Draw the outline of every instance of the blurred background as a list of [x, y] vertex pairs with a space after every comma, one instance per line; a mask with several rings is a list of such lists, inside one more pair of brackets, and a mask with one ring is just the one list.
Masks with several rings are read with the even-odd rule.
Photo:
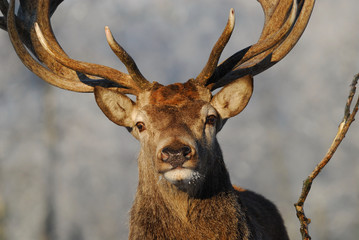
[[[0, 31], [0, 240], [71, 240], [126, 239], [128, 232], [128, 215], [137, 185], [137, 154], [140, 145], [125, 129], [117, 126], [108, 120], [96, 105], [93, 95], [69, 92], [47, 85], [24, 67], [14, 52], [6, 32]], [[254, 94], [247, 108], [238, 116], [230, 120], [218, 136], [233, 183], [263, 194], [277, 205], [283, 215], [291, 239], [300, 239], [299, 226], [293, 205], [298, 199], [303, 181], [325, 154], [333, 139], [343, 115], [346, 100], [353, 75], [359, 72], [358, 4], [356, 0], [339, 1], [327, 0], [317, 2], [307, 29], [297, 45], [284, 60], [255, 78]], [[117, 39], [132, 56], [147, 79], [165, 84], [184, 81], [197, 75], [205, 64], [212, 47], [222, 31], [231, 7], [236, 9], [236, 29], [222, 56], [222, 60], [239, 50], [257, 41], [263, 25], [263, 14], [259, 3], [254, 0], [201, 0], [197, 1], [141, 0], [107, 1], [83, 0], [64, 0], [52, 18], [54, 30], [60, 43], [72, 58], [105, 65], [126, 71], [105, 43], [104, 26], [108, 25]], [[315, 181], [305, 206], [306, 215], [311, 218], [310, 231], [313, 239], [359, 239], [359, 125], [355, 122], [332, 160]]]

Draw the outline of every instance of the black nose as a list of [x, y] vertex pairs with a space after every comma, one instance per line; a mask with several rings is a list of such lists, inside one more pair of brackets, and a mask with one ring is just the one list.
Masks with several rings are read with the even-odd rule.
[[175, 168], [183, 165], [184, 163], [192, 158], [192, 151], [191, 147], [184, 145], [183, 146], [177, 147], [173, 147], [169, 146], [162, 149], [161, 154], [162, 161], [170, 164]]

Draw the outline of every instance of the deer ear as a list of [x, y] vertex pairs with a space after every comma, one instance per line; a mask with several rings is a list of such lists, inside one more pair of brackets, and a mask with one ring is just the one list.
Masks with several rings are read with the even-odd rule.
[[125, 95], [117, 91], [101, 87], [96, 86], [94, 90], [95, 98], [98, 105], [105, 115], [112, 121], [117, 124], [121, 126], [128, 127], [133, 127], [134, 123], [133, 124], [132, 114], [136, 105], [132, 100]]
[[245, 108], [248, 103], [253, 91], [253, 80], [252, 76], [248, 75], [238, 79], [222, 88], [216, 95], [214, 95], [211, 101], [211, 105], [215, 108], [220, 115], [222, 119], [227, 119], [234, 116], [238, 114]]

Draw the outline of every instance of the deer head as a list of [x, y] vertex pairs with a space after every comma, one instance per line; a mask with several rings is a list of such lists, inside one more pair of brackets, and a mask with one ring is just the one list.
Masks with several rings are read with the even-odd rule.
[[[109, 28], [105, 28], [106, 38], [111, 48], [128, 69], [128, 75], [112, 68], [96, 64], [78, 61], [69, 58], [58, 43], [52, 31], [50, 17], [62, 0], [49, 1], [39, 0], [21, 1], [18, 16], [15, 15], [15, 1], [11, 0], [9, 6], [7, 1], [0, 1], [1, 10], [5, 16], [1, 18], [1, 27], [8, 31], [12, 43], [19, 57], [27, 67], [41, 78], [53, 85], [67, 90], [81, 92], [94, 92], [97, 104], [108, 118], [115, 123], [128, 129], [142, 144], [141, 153], [151, 160], [145, 167], [151, 166], [153, 171], [175, 185], [184, 183], [189, 184], [202, 181], [210, 169], [211, 163], [206, 162], [209, 155], [214, 156], [218, 151], [216, 134], [223, 126], [227, 119], [236, 115], [244, 109], [250, 99], [253, 89], [253, 76], [267, 69], [283, 58], [292, 48], [299, 39], [307, 24], [314, 2], [313, 0], [260, 0], [265, 16], [265, 21], [262, 33], [257, 43], [236, 53], [218, 65], [219, 58], [232, 33], [234, 26], [234, 9], [230, 10], [228, 21], [222, 34], [214, 46], [206, 65], [196, 78], [183, 83], [178, 83], [167, 86], [146, 80], [131, 57], [114, 39]], [[136, 103], [129, 98], [127, 94], [136, 95]], [[223, 88], [216, 94], [212, 96], [212, 90]], [[28, 51], [32, 52], [36, 59]]]
[[[141, 144], [139, 163], [140, 180], [138, 194], [145, 194], [144, 185], [147, 189], [162, 186], [159, 191], [178, 190], [194, 197], [205, 198], [225, 190], [232, 189], [228, 174], [224, 166], [222, 155], [216, 139], [216, 135], [228, 119], [237, 115], [245, 108], [253, 92], [253, 77], [272, 66], [283, 58], [295, 45], [305, 28], [310, 16], [315, 0], [258, 0], [262, 6], [265, 16], [265, 23], [258, 42], [236, 53], [218, 65], [220, 56], [232, 33], [234, 26], [234, 9], [230, 10], [228, 21], [222, 34], [212, 49], [207, 63], [197, 77], [184, 83], [177, 83], [166, 86], [146, 80], [131, 57], [114, 39], [109, 28], [105, 28], [106, 38], [111, 48], [127, 68], [128, 74], [106, 66], [74, 60], [68, 57], [57, 41], [51, 28], [50, 17], [62, 0], [47, 1], [43, 0], [22, 1], [17, 16], [14, 12], [14, 0], [8, 5], [7, 1], [0, 1], [0, 8], [4, 15], [1, 19], [0, 26], [8, 32], [15, 50], [25, 66], [50, 84], [67, 90], [81, 92], [94, 92], [96, 102], [106, 116], [113, 122], [126, 128]], [[136, 95], [136, 101], [132, 100], [128, 95]], [[221, 88], [215, 95], [212, 91]]]
[[196, 186], [196, 193], [201, 187], [200, 182], [204, 180], [207, 172], [212, 170], [213, 156], [218, 155], [219, 148], [216, 139], [216, 135], [227, 119], [241, 112], [247, 104], [252, 93], [252, 79], [249, 75], [232, 82], [228, 88], [223, 89], [213, 97], [207, 87], [200, 85], [193, 79], [183, 84], [174, 84], [165, 86], [155, 83], [145, 90], [138, 94], [136, 103], [123, 94], [101, 87], [95, 87], [95, 95], [97, 103], [108, 118], [117, 124], [128, 128], [132, 135], [141, 142], [141, 152], [143, 161], [147, 162], [139, 168], [151, 169], [156, 179], [161, 176], [168, 181], [186, 191]]

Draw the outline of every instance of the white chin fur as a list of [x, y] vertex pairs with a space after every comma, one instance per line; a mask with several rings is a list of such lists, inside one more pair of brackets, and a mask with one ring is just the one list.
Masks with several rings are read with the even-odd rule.
[[191, 182], [191, 180], [195, 180], [199, 178], [200, 176], [198, 172], [190, 169], [185, 169], [181, 168], [183, 169], [177, 169], [171, 170], [165, 173], [164, 174], [165, 179], [171, 182], [172, 183], [178, 182], [180, 181]]

